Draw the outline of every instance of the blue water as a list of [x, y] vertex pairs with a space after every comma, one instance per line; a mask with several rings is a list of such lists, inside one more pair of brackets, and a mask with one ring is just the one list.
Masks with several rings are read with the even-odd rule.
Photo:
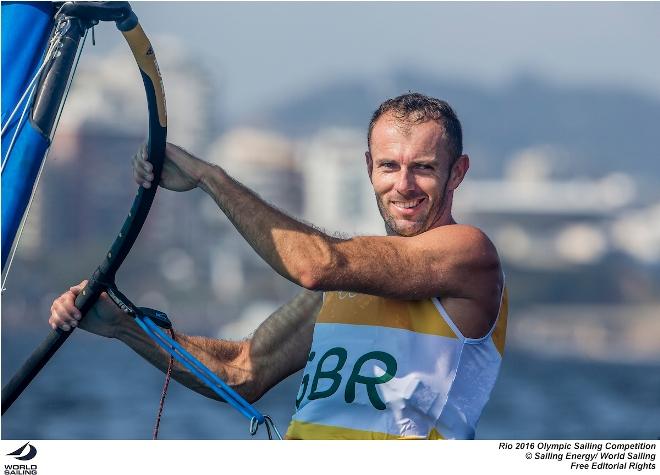
[[[572, 359], [550, 359], [512, 349], [506, 354], [499, 381], [478, 427], [477, 439], [656, 439], [660, 437], [660, 363], [631, 365], [588, 362]], [[77, 331], [2, 418], [2, 439], [150, 439], [164, 376], [119, 342]], [[247, 421], [227, 405], [205, 398], [172, 381], [170, 386], [160, 430], [160, 439], [250, 439]], [[281, 432], [285, 431], [293, 410], [300, 374], [295, 374], [272, 390], [256, 404], [259, 409], [273, 418]], [[47, 329], [41, 334], [28, 334], [5, 330], [2, 339], [2, 385], [6, 383], [14, 371], [47, 333]], [[266, 438], [265, 430], [261, 429], [256, 438]]]

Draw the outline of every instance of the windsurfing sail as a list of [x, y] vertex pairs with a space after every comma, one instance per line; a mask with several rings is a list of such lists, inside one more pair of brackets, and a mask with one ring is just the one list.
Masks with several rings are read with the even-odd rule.
[[1, 194], [2, 230], [2, 269], [4, 273], [20, 227], [26, 213], [50, 143], [50, 130], [41, 130], [34, 124], [32, 115], [36, 88], [49, 45], [49, 38], [54, 26], [54, 4], [50, 2], [2, 2], [2, 117], [2, 190]]

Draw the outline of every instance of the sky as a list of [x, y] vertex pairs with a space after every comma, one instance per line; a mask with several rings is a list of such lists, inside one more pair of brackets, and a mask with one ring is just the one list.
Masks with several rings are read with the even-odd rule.
[[[299, 93], [339, 79], [356, 78], [380, 81], [393, 69], [405, 67], [440, 77], [472, 82], [480, 86], [498, 88], [520, 74], [531, 74], [554, 84], [584, 87], [613, 87], [636, 91], [660, 100], [660, 2], [634, 3], [554, 3], [334, 2], [236, 2], [134, 2], [133, 6], [158, 53], [159, 39], [164, 35], [174, 36], [195, 60], [209, 73], [227, 114], [243, 116], [261, 107], [277, 104]], [[108, 25], [96, 29], [97, 46], [91, 54], [101, 54], [123, 41]]]

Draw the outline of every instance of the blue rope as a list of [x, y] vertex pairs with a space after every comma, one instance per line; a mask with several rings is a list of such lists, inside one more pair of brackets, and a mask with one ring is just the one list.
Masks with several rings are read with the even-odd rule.
[[180, 345], [163, 332], [157, 325], [152, 322], [149, 318], [139, 314], [136, 319], [139, 326], [158, 344], [219, 396], [229, 404], [240, 412], [247, 418], [251, 420], [256, 419], [259, 425], [265, 422], [265, 417], [216, 375]]

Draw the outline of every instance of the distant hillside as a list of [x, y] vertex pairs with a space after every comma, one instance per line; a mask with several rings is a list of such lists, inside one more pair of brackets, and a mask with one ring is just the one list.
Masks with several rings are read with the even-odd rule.
[[261, 117], [252, 117], [251, 123], [268, 127], [294, 137], [306, 136], [325, 126], [340, 126], [357, 127], [365, 130], [372, 111], [385, 98], [410, 90], [421, 92], [448, 100], [455, 108], [464, 125], [465, 148], [473, 157], [479, 175], [499, 175], [504, 159], [522, 148], [542, 144], [554, 145], [569, 151], [568, 162], [561, 167], [570, 173], [600, 175], [605, 171], [621, 171], [640, 176], [660, 176], [658, 141], [660, 126], [660, 100], [620, 90], [557, 87], [529, 77], [520, 77], [504, 88], [490, 90], [467, 84], [416, 73], [398, 72], [375, 88], [359, 80], [336, 83], [301, 95], [294, 100], [279, 105]]

